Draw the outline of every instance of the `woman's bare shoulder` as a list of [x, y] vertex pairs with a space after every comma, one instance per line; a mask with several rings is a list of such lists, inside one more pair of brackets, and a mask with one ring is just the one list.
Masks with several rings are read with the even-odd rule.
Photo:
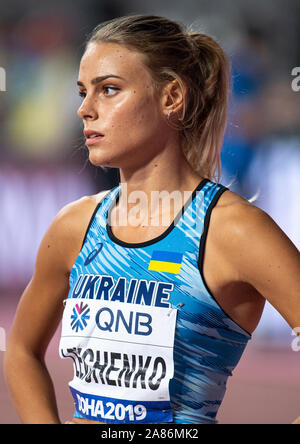
[[216, 228], [215, 232], [219, 237], [223, 232], [222, 238], [224, 239], [224, 234], [233, 235], [239, 232], [240, 234], [243, 229], [248, 230], [250, 225], [264, 218], [269, 218], [268, 214], [248, 200], [236, 193], [229, 190], [226, 190], [221, 196], [211, 214], [211, 224]]
[[255, 257], [261, 248], [267, 248], [267, 242], [271, 241], [276, 243], [276, 239], [281, 236], [280, 229], [269, 214], [260, 208], [238, 194], [227, 189], [221, 196], [211, 214], [211, 238], [218, 249], [220, 256], [233, 263], [236, 269], [240, 266], [245, 268], [245, 263], [251, 255]]
[[251, 202], [240, 195], [230, 190], [226, 190], [221, 196], [218, 201], [216, 208], [225, 207], [231, 207], [231, 210], [232, 209], [234, 205], [237, 209], [238, 205], [244, 205], [251, 206], [257, 208]]
[[69, 203], [62, 208], [58, 213], [55, 219], [60, 225], [71, 224], [73, 227], [78, 226], [78, 229], [83, 228], [90, 219], [93, 213], [97, 206], [109, 192], [111, 190], [105, 190], [96, 194], [88, 196], [84, 196], [74, 201]]
[[269, 217], [265, 212], [243, 197], [236, 193], [226, 189], [219, 198], [211, 213], [208, 232], [207, 244], [214, 253], [214, 258], [215, 266], [219, 266], [228, 282], [240, 280], [241, 276], [240, 268], [245, 268], [244, 262], [246, 261], [249, 253], [255, 248], [257, 249], [257, 243], [258, 239], [262, 244], [262, 237], [270, 226]]
[[66, 205], [59, 211], [49, 227], [42, 242], [41, 247], [42, 250], [47, 250], [47, 255], [51, 246], [55, 253], [59, 253], [67, 258], [67, 262], [71, 264], [80, 251], [87, 228], [94, 212], [97, 206], [109, 192], [111, 190], [105, 190], [94, 195], [81, 197], [81, 198]]

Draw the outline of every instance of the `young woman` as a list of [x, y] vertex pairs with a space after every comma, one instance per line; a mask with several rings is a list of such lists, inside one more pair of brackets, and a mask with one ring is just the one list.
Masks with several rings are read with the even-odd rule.
[[[60, 423], [52, 382], [44, 362], [45, 350], [63, 317], [60, 356], [71, 358], [74, 363], [74, 379], [69, 383], [75, 405], [74, 423], [216, 423], [216, 415], [225, 393], [227, 379], [237, 364], [260, 319], [266, 299], [282, 314], [292, 329], [300, 325], [300, 255], [294, 245], [267, 214], [219, 183], [220, 153], [225, 128], [228, 97], [229, 70], [226, 55], [214, 39], [201, 33], [190, 33], [179, 24], [161, 17], [146, 15], [134, 15], [119, 18], [98, 26], [87, 43], [80, 65], [78, 87], [83, 100], [78, 112], [83, 121], [90, 162], [99, 167], [119, 167], [121, 181], [117, 187], [69, 204], [59, 212], [41, 242], [33, 277], [21, 298], [8, 342], [5, 363], [6, 376], [18, 413], [24, 423]], [[154, 191], [165, 192], [161, 207], [153, 195]], [[160, 222], [162, 217], [170, 220], [166, 225]]]

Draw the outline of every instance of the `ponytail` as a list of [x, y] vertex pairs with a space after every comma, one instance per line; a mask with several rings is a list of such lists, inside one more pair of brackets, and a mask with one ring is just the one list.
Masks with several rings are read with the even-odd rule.
[[[209, 178], [219, 182], [221, 170], [220, 154], [226, 128], [228, 109], [229, 83], [229, 64], [226, 56], [223, 50], [215, 40], [207, 35], [198, 33], [186, 35], [192, 51], [192, 62], [187, 68], [186, 76], [189, 78], [189, 105], [186, 116], [183, 120], [182, 130], [183, 140], [183, 151], [188, 161], [195, 170]], [[216, 177], [216, 170], [218, 170], [218, 174]]]

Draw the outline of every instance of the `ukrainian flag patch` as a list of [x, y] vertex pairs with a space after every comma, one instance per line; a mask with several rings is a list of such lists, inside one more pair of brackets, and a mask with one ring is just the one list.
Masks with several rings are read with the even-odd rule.
[[151, 258], [148, 268], [148, 270], [167, 272], [179, 275], [183, 256], [183, 253], [163, 251], [153, 250]]

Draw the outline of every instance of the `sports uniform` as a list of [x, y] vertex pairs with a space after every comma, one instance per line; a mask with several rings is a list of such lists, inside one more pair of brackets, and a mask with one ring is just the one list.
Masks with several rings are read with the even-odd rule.
[[96, 207], [85, 236], [81, 251], [75, 262], [70, 275], [70, 290], [65, 304], [60, 351], [61, 357], [74, 359], [74, 378], [69, 384], [75, 403], [75, 416], [108, 423], [183, 423], [187, 424], [216, 423], [216, 415], [225, 393], [227, 380], [237, 364], [251, 336], [227, 315], [213, 297], [203, 277], [203, 260], [205, 243], [211, 212], [220, 197], [228, 188], [204, 178], [198, 185], [172, 223], [160, 236], [142, 243], [127, 243], [116, 238], [110, 227], [110, 212], [119, 199], [120, 185], [112, 189]]

